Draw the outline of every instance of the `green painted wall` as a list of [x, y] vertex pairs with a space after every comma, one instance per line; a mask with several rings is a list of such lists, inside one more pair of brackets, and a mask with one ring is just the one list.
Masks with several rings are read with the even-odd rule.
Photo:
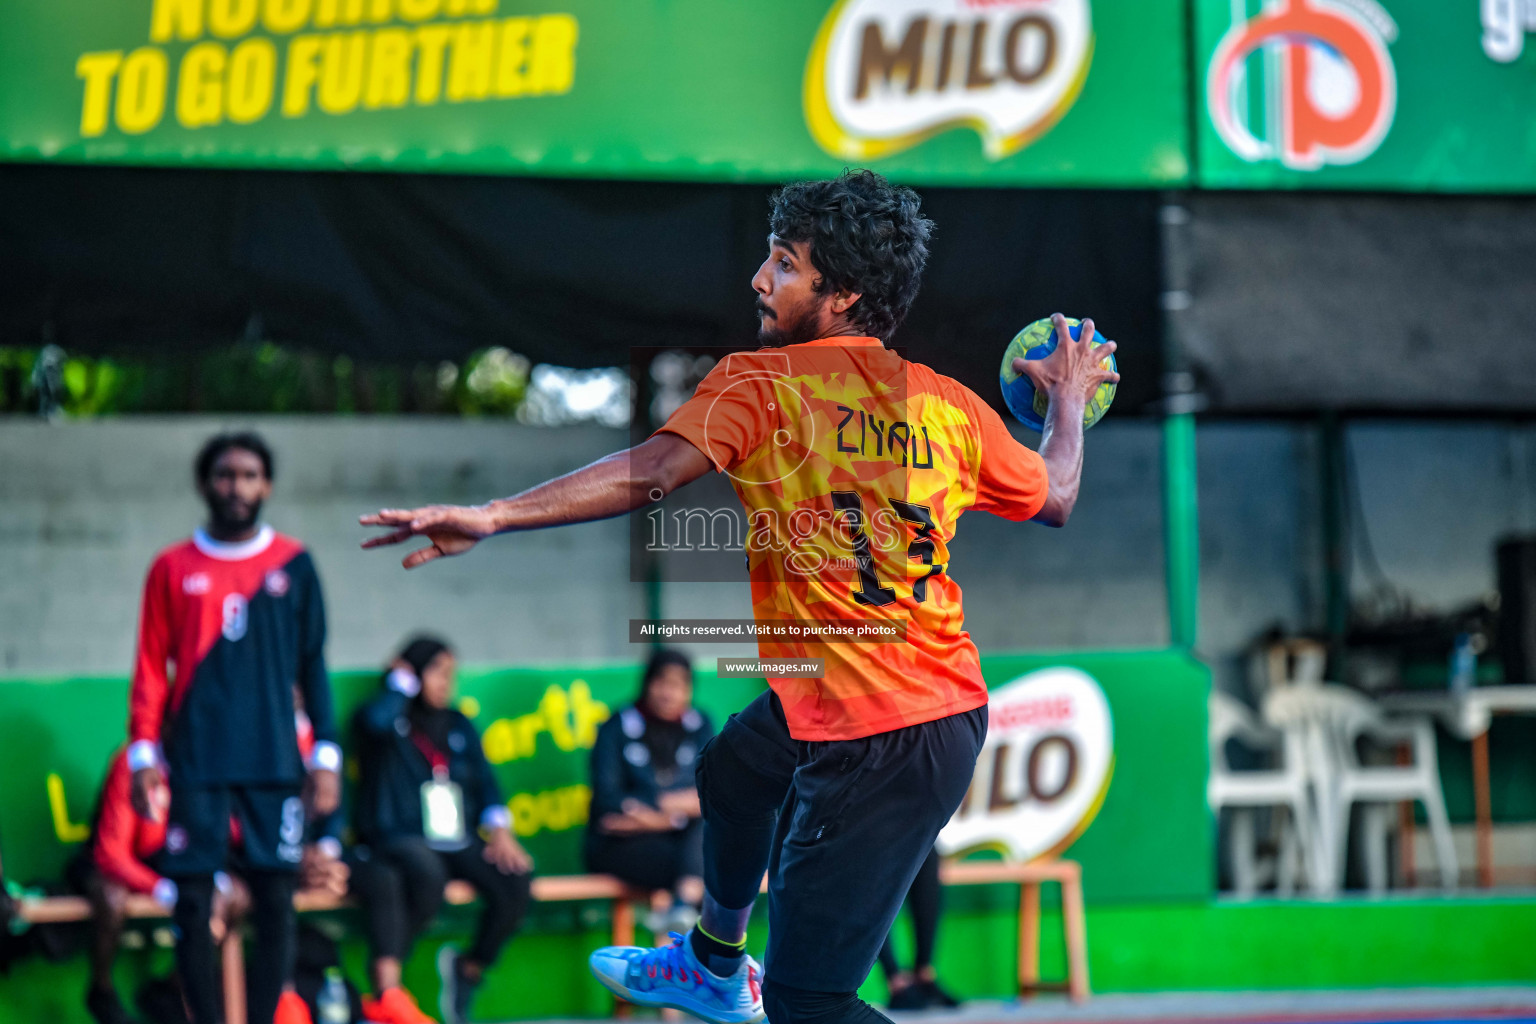
[[[1095, 992], [1452, 986], [1536, 981], [1536, 901], [1524, 897], [1503, 899], [1338, 900], [1333, 902], [1279, 901], [1100, 907], [1089, 912], [1090, 975]], [[1016, 947], [1013, 922], [1002, 915], [963, 911], [945, 917], [938, 966], [958, 991], [971, 995], [1005, 996]], [[1046, 977], [1064, 977], [1065, 966], [1058, 915], [1051, 911], [1046, 917], [1041, 969]]]
[[[1070, 664], [1094, 676], [1106, 694], [1114, 721], [1116, 767], [1100, 814], [1069, 852], [1084, 863], [1087, 898], [1096, 907], [1200, 905], [1212, 895], [1211, 821], [1204, 801], [1207, 670], [1182, 652], [1131, 652], [1007, 655], [984, 658], [983, 669], [994, 688], [1041, 667]], [[516, 826], [545, 874], [580, 872], [579, 843], [586, 816], [586, 759], [597, 721], [632, 697], [638, 680], [635, 665], [479, 670], [461, 672], [460, 689], [508, 795]], [[29, 883], [56, 879], [64, 862], [78, 850], [103, 767], [124, 733], [127, 683], [121, 679], [70, 679], [0, 683], [0, 750], [8, 751], [0, 794], [0, 847], [9, 877]], [[607, 1013], [609, 1002], [585, 972], [584, 956], [608, 934], [605, 907], [581, 904], [536, 906], [527, 930], [487, 985], [477, 1012], [488, 1019]], [[1009, 991], [1014, 921], [1016, 896], [1002, 890], [956, 890], [952, 897], [956, 979], [968, 993], [1001, 995]], [[0, 1023], [68, 1019], [79, 1010], [84, 964], [79, 958], [63, 965], [21, 963], [10, 980], [0, 980]], [[721, 680], [701, 670], [696, 699], [720, 721], [760, 691], [758, 682]], [[334, 676], [337, 707], [346, 715], [379, 684], [373, 672], [350, 672]], [[426, 1006], [436, 997], [432, 957], [437, 942], [428, 940], [408, 967], [408, 979]], [[125, 954], [120, 969], [126, 987], [147, 969], [163, 969], [168, 954]], [[451, 911], [437, 934], [460, 935], [467, 929], [468, 912]], [[357, 943], [347, 943], [352, 977], [364, 979], [364, 953]], [[979, 958], [968, 956], [976, 942], [990, 944]], [[766, 930], [765, 919], [754, 930], [759, 947]]]
[[[1205, 668], [1181, 652], [1129, 651], [1102, 653], [1002, 655], [983, 658], [983, 671], [994, 688], [1043, 666], [1072, 665], [1094, 677], [1105, 692], [1114, 722], [1115, 770], [1105, 801], [1092, 825], [1070, 850], [1085, 866], [1085, 895], [1093, 903], [1204, 899], [1212, 893], [1212, 828], [1204, 797], [1206, 771], [1205, 720], [1209, 677]], [[460, 701], [473, 718], [509, 801], [515, 828], [545, 875], [582, 872], [580, 844], [587, 813], [587, 757], [598, 722], [633, 698], [639, 670], [633, 665], [473, 669], [460, 672]], [[99, 782], [113, 750], [123, 741], [126, 718], [126, 680], [94, 679], [0, 682], [0, 750], [8, 753], [0, 772], [0, 849], [8, 878], [30, 884], [56, 879], [83, 839]], [[695, 697], [719, 724], [761, 690], [760, 681], [719, 679], [701, 663]], [[336, 673], [333, 684], [338, 711], [344, 719], [379, 685], [375, 672]]]

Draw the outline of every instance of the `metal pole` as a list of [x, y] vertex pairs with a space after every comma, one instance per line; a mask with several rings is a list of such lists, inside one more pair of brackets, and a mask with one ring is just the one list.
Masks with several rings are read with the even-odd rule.
[[[642, 582], [646, 617], [653, 622], [663, 617], [665, 581], [661, 554], [650, 546], [644, 511], [630, 513], [631, 579]], [[632, 377], [635, 387], [631, 444], [638, 444], [660, 424], [653, 421], [651, 408], [656, 389], [651, 366], [659, 353], [654, 350], [638, 350], [631, 353]], [[650, 644], [653, 651], [662, 646], [662, 639], [653, 636]]]
[[[650, 571], [645, 584], [646, 610], [647, 617], [652, 621], [662, 619], [664, 610], [663, 595], [664, 588], [659, 560], [653, 557], [649, 562]], [[653, 649], [662, 647], [662, 640], [658, 637], [653, 639], [651, 645]]]
[[1191, 304], [1188, 263], [1184, 233], [1190, 218], [1181, 196], [1172, 193], [1165, 195], [1159, 217], [1162, 248], [1163, 373], [1162, 485], [1166, 586], [1170, 642], [1176, 647], [1191, 649], [1197, 644], [1199, 611], [1199, 537], [1195, 414], [1205, 402], [1196, 391], [1194, 377], [1183, 354], [1184, 317]]
[[1166, 414], [1163, 424], [1163, 502], [1166, 568], [1166, 582], [1170, 641], [1176, 647], [1193, 648], [1197, 641], [1199, 594], [1199, 546], [1195, 424], [1193, 413]]

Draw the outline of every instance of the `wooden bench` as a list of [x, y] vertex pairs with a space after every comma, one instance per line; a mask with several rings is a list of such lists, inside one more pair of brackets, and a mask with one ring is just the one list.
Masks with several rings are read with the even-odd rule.
[[[1089, 998], [1085, 911], [1083, 906], [1080, 865], [1073, 861], [1053, 859], [1028, 863], [997, 861], [944, 861], [939, 874], [944, 885], [1016, 884], [1020, 886], [1018, 985], [1021, 997], [1048, 990], [1068, 992], [1075, 1002]], [[649, 891], [634, 888], [609, 875], [571, 875], [567, 876], [536, 876], [532, 883], [533, 899], [543, 902], [603, 900], [611, 905], [611, 944], [635, 945], [635, 904], [649, 899]], [[1040, 886], [1051, 881], [1061, 886], [1064, 934], [1067, 956], [1067, 979], [1062, 982], [1043, 982], [1040, 978]], [[89, 901], [79, 895], [20, 900], [17, 912], [22, 919], [35, 924], [85, 921], [92, 915]], [[227, 937], [221, 948], [225, 984], [226, 1024], [245, 1024], [243, 945], [237, 932]], [[353, 904], [325, 893], [301, 890], [295, 897], [295, 908], [301, 912], [336, 910]], [[135, 919], [168, 917], [166, 910], [148, 896], [129, 896], [126, 915]], [[445, 901], [456, 906], [473, 902], [475, 895], [470, 884], [455, 880], [446, 885]]]
[[[533, 899], [543, 902], [602, 900], [611, 903], [611, 942], [615, 945], [633, 945], [635, 940], [635, 903], [649, 898], [649, 891], [631, 887], [609, 875], [572, 875], [568, 876], [535, 876], [531, 885]], [[220, 946], [224, 982], [225, 1024], [246, 1024], [244, 950], [240, 935], [233, 931]], [[17, 911], [19, 918], [33, 924], [80, 922], [91, 918], [91, 902], [82, 896], [59, 896], [40, 899], [24, 898], [18, 902]], [[295, 909], [301, 912], [329, 911], [354, 906], [353, 901], [317, 891], [303, 889], [295, 895]], [[132, 919], [168, 918], [167, 910], [147, 895], [129, 895], [125, 908], [126, 916]], [[456, 906], [474, 902], [474, 889], [466, 882], [455, 880], [445, 886], [445, 901]]]
[[[1075, 1002], [1085, 1001], [1090, 994], [1086, 943], [1086, 918], [1081, 887], [1081, 866], [1076, 861], [1048, 859], [1028, 863], [988, 860], [960, 861], [945, 860], [940, 863], [941, 884], [955, 886], [998, 884], [1016, 884], [1020, 886], [1020, 907], [1018, 927], [1018, 983], [1020, 995], [1027, 996], [1043, 991], [1066, 991]], [[1057, 882], [1061, 888], [1064, 936], [1067, 955], [1067, 979], [1059, 982], [1041, 982], [1040, 977], [1040, 886], [1046, 882]], [[766, 876], [760, 891], [767, 892]]]
[[[1090, 994], [1086, 939], [1086, 916], [1083, 902], [1080, 864], [1074, 861], [1051, 859], [1026, 863], [995, 861], [945, 861], [940, 868], [941, 882], [947, 885], [1017, 884], [1021, 887], [1018, 929], [1018, 983], [1021, 997], [1043, 991], [1067, 991], [1074, 1002], [1085, 1001]], [[1040, 887], [1046, 881], [1060, 884], [1068, 976], [1061, 982], [1042, 982], [1040, 978]]]

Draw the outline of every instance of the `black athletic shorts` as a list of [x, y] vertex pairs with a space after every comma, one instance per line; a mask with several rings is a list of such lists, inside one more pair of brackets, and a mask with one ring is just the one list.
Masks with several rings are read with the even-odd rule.
[[[729, 744], [761, 772], [773, 771], [783, 779], [787, 795], [779, 815], [768, 867], [770, 922], [764, 976], [780, 984], [818, 992], [852, 992], [865, 981], [916, 874], [968, 789], [987, 729], [987, 707], [856, 740], [811, 742], [790, 739], [776, 696], [765, 694], [729, 721], [716, 741]], [[792, 766], [785, 754], [792, 744], [797, 753]], [[719, 791], [726, 792], [730, 784], [722, 778]]]
[[226, 868], [231, 856], [231, 816], [240, 822], [239, 860], [243, 866], [260, 871], [298, 871], [305, 837], [306, 813], [298, 784], [229, 784], [199, 786], [173, 781], [165, 846], [156, 858], [160, 873], [172, 878], [210, 874]]

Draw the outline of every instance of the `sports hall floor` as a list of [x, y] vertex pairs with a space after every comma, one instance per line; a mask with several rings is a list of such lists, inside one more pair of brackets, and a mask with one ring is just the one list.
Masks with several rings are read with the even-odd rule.
[[[957, 1011], [891, 1014], [898, 1024], [1174, 1024], [1485, 1024], [1536, 1024], [1536, 986], [1482, 988], [1369, 990], [1292, 993], [1186, 993], [1118, 994], [1096, 996], [1081, 1006], [1049, 997], [1020, 1002], [975, 1001]], [[588, 1024], [592, 1022], [546, 1022], [542, 1024]], [[1533, 968], [1536, 972], [1536, 953], [1533, 949]], [[638, 1014], [632, 1020], [647, 1020]]]

